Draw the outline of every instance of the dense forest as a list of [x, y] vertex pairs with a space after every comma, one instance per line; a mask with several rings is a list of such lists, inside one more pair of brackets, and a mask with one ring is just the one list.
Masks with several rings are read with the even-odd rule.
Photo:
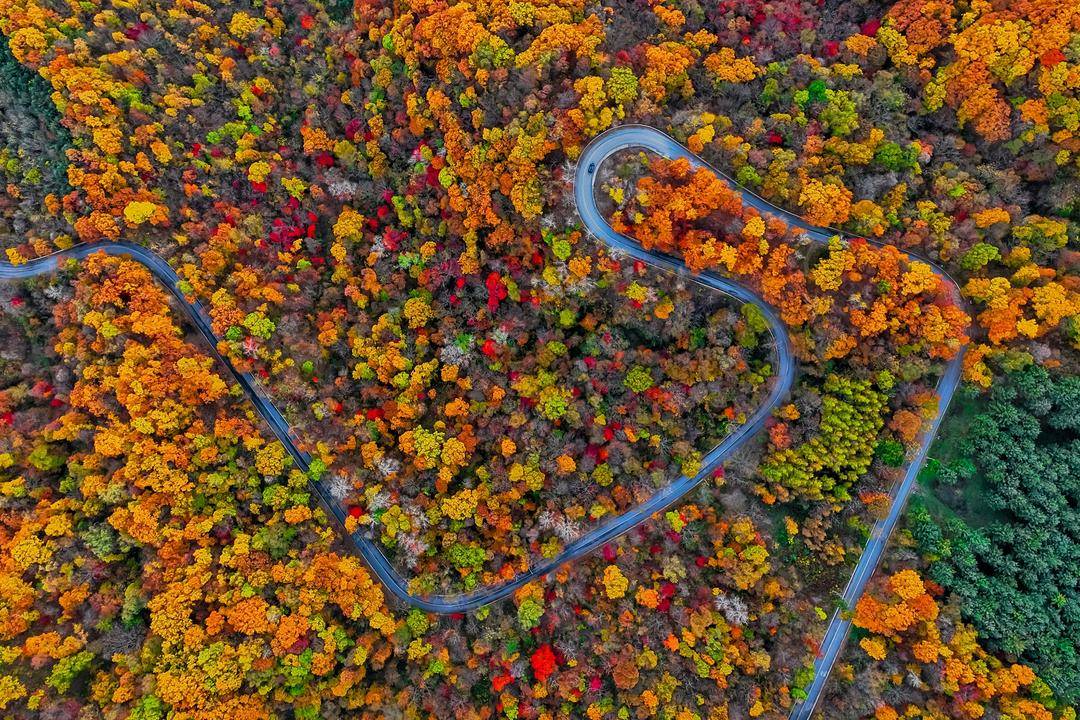
[[[56, 274], [0, 284], [0, 714], [53, 719], [362, 718], [732, 720], [785, 717], [807, 695], [828, 618], [838, 607], [856, 628], [818, 706], [821, 718], [1074, 720], [1080, 682], [1074, 529], [1080, 326], [1080, 7], [1069, 0], [718, 0], [334, 1], [184, 2], [0, 0], [0, 247], [11, 266], [76, 245], [121, 241], [146, 246], [176, 269], [181, 294], [207, 308], [222, 356], [259, 380], [313, 461], [303, 473], [151, 275], [135, 261], [99, 255], [59, 264]], [[826, 245], [744, 203], [739, 189], [702, 167], [633, 150], [597, 167], [596, 200], [611, 226], [646, 248], [742, 284], [777, 310], [798, 362], [794, 386], [757, 435], [678, 503], [590, 555], [475, 611], [441, 616], [401, 604], [351, 550], [349, 533], [372, 539], [418, 595], [493, 587], [560, 553], [566, 544], [687, 474], [762, 403], [776, 379], [775, 338], [758, 309], [609, 249], [580, 223], [572, 183], [582, 150], [601, 132], [630, 122], [655, 126], [757, 195], [838, 235]], [[883, 569], [853, 608], [840, 596], [940, 402], [936, 383], [961, 356], [964, 380]], [[339, 529], [317, 503], [312, 483], [327, 487], [346, 515]]]
[[1074, 570], [1080, 557], [1075, 518], [1080, 497], [1080, 376], [1055, 376], [1038, 366], [1011, 373], [971, 410], [962, 433], [945, 435], [951, 444], [924, 472], [938, 503], [922, 503], [912, 509], [911, 533], [931, 563], [928, 577], [959, 597], [962, 609], [991, 647], [1031, 661], [1055, 690], [1072, 699], [1080, 695], [1080, 655], [1077, 648], [1080, 626], [1076, 611], [1079, 580]]

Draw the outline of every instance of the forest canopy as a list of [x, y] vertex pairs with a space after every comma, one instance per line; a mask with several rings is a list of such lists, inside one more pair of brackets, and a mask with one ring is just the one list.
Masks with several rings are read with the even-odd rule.
[[1080, 542], [1075, 531], [1080, 477], [1080, 376], [1056, 376], [1038, 366], [1010, 374], [981, 400], [948, 453], [924, 472], [942, 504], [926, 503], [912, 508], [911, 532], [931, 563], [928, 577], [960, 597], [963, 614], [970, 619], [989, 646], [1029, 660], [1047, 682], [1063, 696], [1073, 698], [1080, 692], [1080, 655], [1076, 646], [1080, 631], [1076, 614], [1078, 583], [1074, 569], [1080, 559]]
[[[231, 2], [0, 0], [0, 240], [5, 278], [56, 252], [126, 243], [168, 264], [180, 281], [165, 289], [135, 259], [98, 255], [57, 262], [53, 272], [0, 283], [0, 714], [17, 718], [139, 720], [402, 718], [406, 720], [725, 720], [786, 717], [827, 678], [818, 706], [824, 718], [1074, 720], [1078, 681], [1074, 523], [1080, 332], [1080, 7], [1072, 0], [828, 0], [521, 0], [276, 0]], [[486, 590], [556, 558], [575, 540], [660, 492], [682, 474], [702, 481], [677, 503], [498, 602], [447, 616], [403, 603], [355, 553], [358, 541], [378, 547], [415, 597]], [[660, 271], [594, 238], [577, 212], [574, 181], [584, 149], [605, 130], [648, 124], [728, 176], [631, 148], [598, 164], [593, 199], [604, 218], [633, 242], [686, 264], [686, 276]], [[911, 510], [866, 591], [848, 605], [839, 600], [885, 517], [945, 399], [951, 369], [963, 379]], [[750, 417], [777, 382], [780, 330], [793, 351], [793, 384], [756, 433], [721, 465], [701, 473], [706, 453]], [[228, 367], [251, 376], [290, 427], [291, 443], [277, 443]], [[748, 192], [829, 232], [825, 243], [743, 201]], [[841, 660], [822, 668], [826, 627], [855, 626]], [[697, 283], [710, 272], [766, 303], [738, 303]], [[175, 293], [206, 311], [215, 346], [185, 320]]]

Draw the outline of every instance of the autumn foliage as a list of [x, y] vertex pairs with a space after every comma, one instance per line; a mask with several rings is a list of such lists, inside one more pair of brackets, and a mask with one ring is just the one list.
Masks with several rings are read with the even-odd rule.
[[[207, 309], [221, 354], [260, 382], [313, 460], [303, 474], [145, 271], [133, 262], [94, 256], [0, 291], [0, 713], [40, 718], [418, 718], [558, 720], [784, 718], [807, 691], [820, 630], [937, 405], [935, 384], [963, 346], [965, 380], [981, 389], [1024, 367], [1075, 373], [1080, 337], [1077, 174], [1080, 12], [1064, 0], [843, 2], [733, 0], [713, 3], [429, 0], [232, 3], [0, 0], [0, 245], [12, 265], [79, 243], [122, 241], [148, 246], [178, 272], [178, 291]], [[984, 651], [938, 588], [905, 571], [876, 586], [855, 611], [873, 707], [849, 716], [1073, 719], [1032, 670]], [[838, 233], [827, 247], [743, 204], [735, 186], [694, 165], [624, 151], [598, 169], [598, 200], [614, 227], [647, 247], [745, 284], [778, 310], [799, 362], [797, 382], [756, 439], [715, 472], [701, 473], [708, 452], [744, 422], [774, 386], [776, 342], [761, 312], [604, 248], [579, 224], [570, 181], [587, 142], [625, 122], [655, 126], [765, 200]], [[516, 577], [681, 477], [704, 475], [694, 494], [583, 559], [488, 607], [444, 618], [400, 605], [351, 551], [350, 534], [378, 543], [415, 594], [468, 592]], [[333, 527], [311, 491], [314, 482], [340, 507], [346, 527]], [[961, 288], [958, 296], [914, 252], [941, 264]]]
[[951, 718], [966, 720], [984, 717], [987, 711], [1042, 720], [1076, 718], [1072, 708], [1058, 708], [1045, 684], [1025, 665], [1003, 662], [986, 652], [979, 644], [977, 633], [972, 627], [951, 618], [952, 609], [939, 607], [940, 588], [922, 579], [915, 570], [905, 569], [890, 575], [859, 600], [853, 616], [853, 624], [866, 632], [858, 644], [877, 666], [884, 668], [894, 656], [907, 663], [909, 670], [925, 680], [918, 697], [910, 702], [880, 703], [872, 715], [875, 720], [896, 720], [900, 718]]

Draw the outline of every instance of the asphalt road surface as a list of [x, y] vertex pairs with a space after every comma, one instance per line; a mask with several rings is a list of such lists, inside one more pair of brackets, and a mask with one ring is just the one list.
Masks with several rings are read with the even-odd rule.
[[[650, 150], [669, 159], [686, 158], [695, 166], [707, 168], [740, 193], [744, 203], [802, 230], [809, 239], [824, 244], [840, 232], [807, 224], [801, 217], [777, 207], [734, 182], [661, 131], [648, 126], [624, 125], [601, 134], [585, 148], [577, 164], [574, 192], [579, 215], [590, 233], [616, 251], [756, 306], [765, 317], [772, 333], [775, 373], [767, 400], [703, 459], [701, 472], [694, 477], [681, 476], [633, 509], [599, 524], [570, 544], [557, 557], [543, 561], [509, 581], [460, 594], [419, 596], [408, 592], [407, 580], [393, 567], [377, 543], [360, 531], [345, 536], [390, 592], [404, 602], [430, 612], [445, 614], [469, 611], [504, 598], [523, 585], [593, 551], [670, 506], [714, 472], [722, 462], [762, 428], [774, 409], [788, 396], [795, 377], [795, 364], [788, 334], [773, 309], [753, 291], [729, 279], [711, 273], [691, 274], [679, 259], [642, 249], [636, 242], [613, 231], [598, 209], [595, 200], [596, 169], [615, 152], [633, 147]], [[174, 298], [178, 306], [206, 340], [210, 353], [225, 367], [245, 393], [276, 438], [284, 445], [300, 470], [307, 472], [311, 458], [255, 376], [239, 371], [219, 353], [209, 317], [199, 301], [190, 301], [179, 289], [179, 278], [171, 265], [147, 248], [122, 241], [77, 246], [15, 266], [0, 261], [0, 280], [17, 280], [54, 272], [69, 260], [78, 260], [96, 252], [129, 257], [146, 267]], [[939, 404], [938, 413], [923, 434], [901, 482], [895, 487], [889, 515], [877, 524], [842, 596], [849, 607], [857, 601], [878, 564], [915, 483], [915, 479], [960, 380], [962, 351], [950, 362], [937, 387]], [[809, 698], [792, 710], [791, 720], [809, 720], [818, 701], [827, 678], [848, 636], [851, 624], [837, 611], [832, 617], [820, 647], [813, 683], [806, 690]], [[331, 496], [322, 482], [312, 482], [312, 488], [326, 511], [343, 529], [347, 510]], [[919, 257], [945, 280], [959, 303], [957, 283], [932, 262]]]
[[[764, 215], [780, 218], [790, 226], [802, 229], [807, 237], [818, 243], [826, 243], [834, 236], [843, 234], [836, 230], [811, 225], [797, 215], [777, 207], [736, 183], [732, 178], [714, 168], [666, 134], [650, 126], [624, 125], [608, 131], [595, 138], [584, 151], [578, 165], [575, 190], [578, 211], [587, 227], [612, 247], [621, 247], [634, 242], [613, 232], [595, 206], [594, 195], [595, 172], [605, 158], [620, 150], [634, 148], [649, 150], [669, 159], [685, 158], [694, 166], [708, 169], [741, 194], [744, 204], [755, 208]], [[844, 603], [850, 608], [858, 601], [875, 569], [902, 514], [928, 452], [961, 378], [964, 347], [947, 366], [936, 388], [939, 399], [937, 414], [921, 434], [919, 447], [910, 458], [903, 479], [892, 491], [892, 502], [888, 516], [877, 523], [843, 594]], [[794, 707], [789, 717], [793, 720], [809, 720], [819, 700], [824, 686], [849, 634], [851, 624], [838, 609], [832, 616], [815, 661], [814, 681], [806, 690], [808, 698]], [[941, 268], [930, 260], [908, 253], [912, 257], [928, 264], [943, 281], [957, 303], [962, 303], [957, 283]], [[870, 239], [871, 243], [882, 246], [887, 244]]]
[[[648, 500], [626, 512], [601, 523], [566, 546], [558, 556], [536, 564], [526, 572], [500, 584], [484, 586], [468, 593], [418, 596], [409, 592], [406, 579], [393, 566], [377, 544], [360, 530], [346, 537], [387, 588], [404, 602], [431, 612], [446, 614], [468, 611], [504, 598], [526, 583], [546, 575], [562, 565], [590, 553], [676, 502], [700, 482], [711, 475], [727, 457], [761, 429], [773, 410], [788, 394], [793, 383], [795, 365], [787, 334], [772, 308], [750, 290], [730, 280], [709, 274], [692, 276], [679, 261], [646, 252], [627, 239], [615, 234], [619, 248], [628, 255], [664, 269], [685, 274], [691, 280], [757, 306], [766, 318], [775, 341], [772, 347], [777, 374], [772, 380], [768, 398], [747, 420], [727, 435], [721, 443], [703, 458], [701, 471], [693, 477], [682, 476], [658, 491]], [[199, 301], [189, 301], [179, 289], [180, 278], [166, 261], [145, 247], [121, 242], [78, 246], [15, 266], [0, 262], [0, 280], [22, 279], [55, 272], [62, 263], [83, 258], [96, 252], [129, 257], [146, 267], [171, 294], [179, 307], [207, 341], [210, 352], [228, 371], [244, 391], [277, 439], [285, 446], [298, 468], [307, 473], [311, 457], [301, 448], [293, 430], [253, 374], [238, 371], [217, 349], [218, 337], [213, 333], [210, 319]], [[311, 482], [312, 487], [324, 508], [343, 530], [347, 510], [327, 492], [323, 482]]]

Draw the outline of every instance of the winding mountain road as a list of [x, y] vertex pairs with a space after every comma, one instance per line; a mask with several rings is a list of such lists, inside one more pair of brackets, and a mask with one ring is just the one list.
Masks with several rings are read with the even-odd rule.
[[[508, 581], [479, 588], [467, 593], [440, 595], [419, 595], [409, 592], [408, 583], [373, 540], [362, 529], [350, 534], [344, 531], [347, 509], [334, 499], [323, 482], [310, 483], [323, 508], [333, 517], [355, 552], [362, 556], [388, 590], [401, 600], [426, 611], [443, 614], [465, 612], [504, 598], [525, 584], [548, 574], [562, 565], [589, 554], [674, 503], [711, 474], [733, 453], [762, 428], [775, 407], [787, 396], [794, 381], [795, 364], [789, 338], [778, 316], [760, 296], [734, 281], [711, 274], [692, 275], [679, 260], [647, 252], [632, 241], [612, 232], [601, 218], [609, 235], [604, 237], [612, 247], [663, 270], [679, 273], [692, 281], [724, 293], [744, 303], [753, 303], [764, 315], [774, 340], [771, 349], [776, 372], [766, 399], [743, 424], [735, 427], [718, 446], [703, 457], [700, 473], [692, 477], [681, 476], [632, 509], [603, 521], [570, 543], [556, 557], [542, 561]], [[283, 444], [299, 469], [307, 474], [312, 457], [300, 447], [300, 440], [254, 375], [240, 371], [216, 349], [219, 338], [213, 332], [210, 319], [200, 301], [188, 299], [179, 289], [180, 278], [165, 260], [145, 247], [125, 242], [110, 242], [91, 245], [81, 245], [17, 265], [0, 261], [0, 280], [18, 280], [56, 272], [65, 261], [82, 259], [96, 252], [129, 258], [145, 266], [171, 294], [177, 304], [207, 342], [211, 352], [243, 390], [276, 438]]]
[[[621, 150], [635, 148], [651, 151], [669, 159], [685, 158], [695, 167], [708, 169], [741, 194], [744, 204], [755, 208], [764, 215], [783, 219], [789, 226], [801, 229], [808, 238], [820, 244], [828, 243], [833, 236], [845, 236], [838, 230], [813, 226], [797, 215], [776, 206], [741, 186], [733, 179], [707, 163], [669, 136], [653, 127], [640, 125], [623, 125], [597, 136], [584, 151], [578, 165], [575, 190], [578, 212], [589, 229], [611, 246], [629, 250], [628, 245], [637, 247], [635, 242], [614, 232], [597, 209], [594, 197], [596, 170], [606, 158]], [[917, 476], [961, 379], [964, 346], [947, 365], [937, 385], [938, 412], [921, 434], [918, 448], [910, 458], [903, 478], [891, 492], [892, 502], [887, 517], [875, 524], [862, 555], [842, 595], [845, 605], [850, 608], [858, 601], [878, 564], [915, 485]], [[789, 716], [789, 720], [809, 720], [819, 700], [824, 686], [850, 632], [851, 622], [837, 609], [832, 616], [815, 661], [815, 674], [811, 685], [806, 689], [807, 699], [795, 706]], [[914, 258], [929, 265], [943, 281], [957, 303], [962, 303], [957, 282], [933, 261], [908, 253]], [[880, 247], [888, 244], [868, 239]]]
[[[824, 244], [839, 231], [814, 226], [745, 189], [657, 129], [648, 126], [624, 125], [601, 134], [585, 148], [577, 164], [574, 192], [579, 215], [590, 232], [614, 250], [756, 306], [763, 313], [772, 334], [776, 374], [765, 402], [703, 459], [701, 472], [692, 477], [682, 476], [660, 490], [649, 499], [621, 515], [606, 520], [566, 546], [561, 555], [538, 564], [509, 581], [460, 594], [420, 596], [409, 592], [407, 580], [395, 569], [376, 542], [360, 531], [345, 535], [353, 549], [362, 556], [388, 590], [404, 602], [430, 612], [444, 614], [465, 612], [504, 598], [523, 585], [593, 551], [678, 501], [763, 427], [775, 407], [789, 394], [795, 378], [795, 362], [788, 334], [773, 309], [756, 293], [729, 279], [711, 273], [691, 274], [679, 259], [642, 249], [637, 242], [615, 232], [597, 209], [594, 194], [598, 167], [616, 151], [631, 148], [647, 149], [670, 159], [686, 158], [696, 167], [707, 168], [740, 193], [745, 203], [802, 230], [813, 241]], [[110, 242], [75, 247], [17, 265], [0, 262], [0, 280], [18, 280], [56, 272], [67, 260], [79, 260], [95, 252], [128, 257], [145, 266], [171, 294], [179, 307], [206, 340], [213, 356], [227, 369], [302, 472], [308, 472], [311, 458], [255, 376], [235, 368], [217, 349], [218, 337], [213, 333], [211, 321], [200, 302], [189, 300], [179, 289], [180, 278], [164, 259], [142, 246], [124, 242]], [[850, 607], [858, 600], [878, 563], [914, 485], [915, 478], [959, 381], [962, 351], [949, 364], [938, 385], [939, 409], [936, 418], [924, 432], [901, 483], [894, 489], [890, 515], [877, 524], [842, 597]], [[791, 720], [809, 720], [851, 627], [838, 610], [832, 617], [815, 663], [815, 678], [807, 691], [808, 699], [793, 709]], [[344, 529], [346, 510], [328, 491], [323, 482], [310, 483], [325, 510]], [[947, 282], [959, 300], [955, 282], [937, 266], [922, 258]]]

